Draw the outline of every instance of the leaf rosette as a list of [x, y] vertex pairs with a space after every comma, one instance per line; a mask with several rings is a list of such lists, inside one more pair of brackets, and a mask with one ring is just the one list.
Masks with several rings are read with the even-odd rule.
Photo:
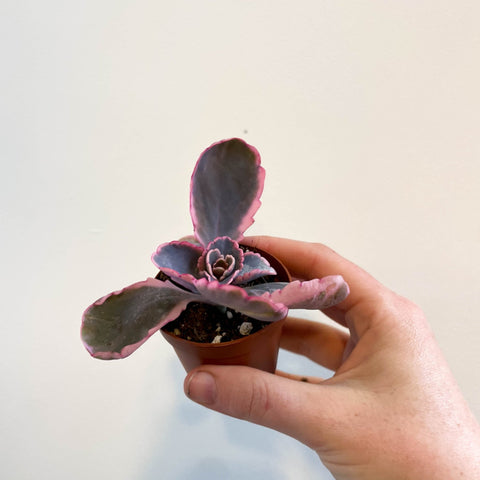
[[190, 208], [195, 236], [182, 241], [174, 241], [160, 245], [152, 256], [152, 262], [169, 278], [164, 281], [152, 278], [137, 283], [99, 299], [84, 312], [81, 332], [83, 343], [92, 356], [103, 359], [123, 358], [129, 355], [161, 328], [178, 317], [190, 302], [200, 302], [229, 308], [253, 318], [264, 321], [275, 321], [285, 317], [289, 308], [312, 309], [328, 308], [345, 299], [349, 292], [348, 286], [340, 275], [335, 275], [303, 282], [262, 282], [255, 286], [255, 280], [272, 278], [276, 273], [267, 260], [257, 253], [242, 250], [239, 244], [245, 231], [254, 222], [253, 218], [260, 205], [260, 197], [263, 190], [265, 172], [260, 163], [260, 156], [257, 150], [240, 139], [230, 139], [213, 144], [201, 154], [192, 175], [190, 193]]

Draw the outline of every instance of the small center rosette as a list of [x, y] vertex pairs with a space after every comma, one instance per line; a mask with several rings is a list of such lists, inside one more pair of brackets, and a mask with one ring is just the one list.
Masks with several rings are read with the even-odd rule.
[[211, 242], [206, 248], [199, 260], [198, 265], [199, 274], [204, 276], [210, 281], [217, 281], [222, 284], [231, 284], [243, 268], [244, 253], [240, 248], [237, 242], [228, 237], [220, 237]]

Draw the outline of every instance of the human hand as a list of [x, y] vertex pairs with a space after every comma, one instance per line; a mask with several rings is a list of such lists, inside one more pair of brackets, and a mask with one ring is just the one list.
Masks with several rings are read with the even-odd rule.
[[288, 318], [282, 336], [281, 347], [304, 356], [336, 372], [327, 380], [308, 378], [308, 382], [300, 381], [303, 377], [279, 372], [275, 375], [246, 367], [230, 366], [202, 366], [189, 373], [185, 381], [185, 392], [193, 400], [211, 409], [278, 430], [295, 438], [314, 449], [336, 479], [434, 479], [480, 478], [480, 428], [463, 398], [437, 345], [421, 310], [411, 302], [390, 291], [364, 271], [323, 245], [266, 237], [252, 237], [243, 242], [269, 252], [280, 259], [295, 278], [304, 280], [340, 273], [350, 286], [351, 294], [340, 304], [323, 312], [350, 332], [317, 322]]

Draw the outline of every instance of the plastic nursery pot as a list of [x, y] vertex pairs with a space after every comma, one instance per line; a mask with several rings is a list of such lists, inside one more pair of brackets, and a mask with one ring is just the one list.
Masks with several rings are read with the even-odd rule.
[[[274, 373], [276, 369], [280, 339], [285, 318], [269, 324], [257, 332], [241, 338], [227, 342], [214, 344], [194, 342], [179, 337], [161, 328], [161, 333], [174, 349], [179, 359], [187, 372], [201, 365], [209, 364], [218, 365], [236, 365], [247, 366]], [[273, 256], [261, 250], [248, 247], [249, 250], [259, 253], [268, 260], [270, 264], [277, 272], [276, 280], [291, 282], [291, 276], [283, 264]]]

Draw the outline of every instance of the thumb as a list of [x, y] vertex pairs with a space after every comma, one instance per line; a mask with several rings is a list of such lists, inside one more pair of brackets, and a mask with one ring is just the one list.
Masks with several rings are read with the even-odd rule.
[[184, 387], [186, 395], [194, 401], [219, 412], [271, 428], [288, 435], [315, 449], [319, 448], [324, 431], [329, 418], [335, 418], [335, 414], [327, 406], [336, 404], [325, 400], [329, 395], [324, 386], [310, 384], [264, 372], [253, 368], [237, 366], [202, 366], [189, 373], [185, 380]]

